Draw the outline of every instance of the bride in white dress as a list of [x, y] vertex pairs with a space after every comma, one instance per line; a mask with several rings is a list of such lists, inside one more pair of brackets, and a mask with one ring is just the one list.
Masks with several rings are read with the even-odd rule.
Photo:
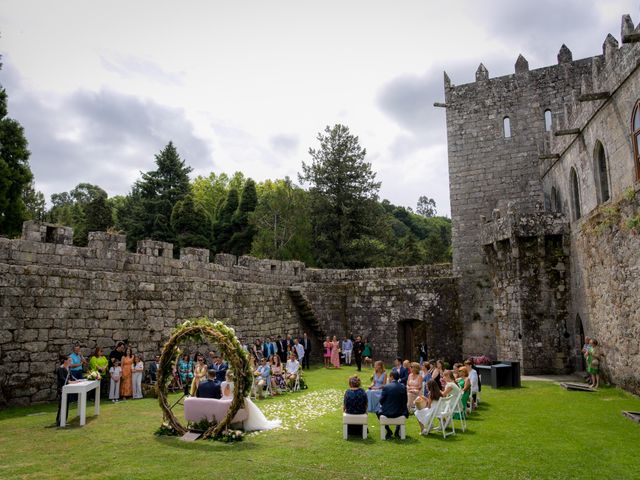
[[[243, 423], [243, 430], [246, 432], [253, 431], [274, 429], [280, 427], [282, 423], [280, 419], [268, 421], [259, 408], [254, 404], [250, 398], [245, 397], [244, 402], [244, 407], [248, 415], [247, 419]], [[225, 381], [221, 383], [222, 399], [233, 399], [234, 393], [234, 381]]]

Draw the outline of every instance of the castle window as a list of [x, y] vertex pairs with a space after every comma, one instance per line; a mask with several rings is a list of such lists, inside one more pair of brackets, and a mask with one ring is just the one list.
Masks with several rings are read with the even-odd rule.
[[570, 174], [570, 184], [572, 199], [573, 215], [573, 219], [576, 220], [581, 217], [580, 196], [578, 179], [577, 174], [575, 168], [572, 167]]
[[594, 154], [594, 163], [595, 181], [597, 188], [597, 196], [599, 204], [606, 202], [610, 199], [609, 179], [606, 157], [604, 147], [600, 141], [596, 141], [596, 144]]
[[633, 111], [632, 118], [632, 132], [633, 140], [634, 156], [634, 160], [636, 171], [636, 178], [640, 181], [640, 99], [636, 104]]
[[510, 118], [506, 115], [503, 120], [503, 130], [504, 138], [510, 138], [511, 136], [511, 131]]
[[548, 108], [544, 113], [545, 127], [545, 131], [549, 132], [550, 131], [552, 130], [552, 116], [551, 112]]

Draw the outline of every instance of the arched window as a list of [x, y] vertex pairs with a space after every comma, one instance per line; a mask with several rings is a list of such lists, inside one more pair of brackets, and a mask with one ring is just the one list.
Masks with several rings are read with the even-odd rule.
[[604, 147], [600, 141], [596, 141], [594, 153], [594, 165], [595, 181], [597, 188], [597, 196], [599, 205], [600, 204], [610, 200], [609, 178], [606, 157]]
[[555, 187], [555, 186], [551, 188], [550, 208], [551, 212], [557, 212], [557, 207], [556, 209], [557, 203], [557, 191]]
[[511, 138], [511, 121], [508, 117], [504, 117], [502, 120], [502, 133], [504, 133], [504, 138]]
[[576, 220], [581, 217], [580, 198], [579, 184], [577, 174], [575, 168], [572, 167], [570, 173], [570, 184], [572, 201], [573, 213], [573, 219]]
[[547, 132], [552, 130], [552, 117], [551, 110], [547, 109], [544, 113], [545, 127], [545, 131], [547, 131]]
[[503, 120], [503, 133], [505, 138], [510, 138], [511, 136], [511, 131], [510, 118], [506, 115]]
[[633, 111], [632, 118], [632, 137], [634, 152], [634, 160], [636, 171], [636, 179], [640, 180], [640, 99], [636, 104]]

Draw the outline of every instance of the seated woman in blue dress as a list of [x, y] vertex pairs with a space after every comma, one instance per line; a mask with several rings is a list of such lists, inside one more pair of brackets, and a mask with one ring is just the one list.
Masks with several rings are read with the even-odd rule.
[[[344, 413], [356, 415], [365, 414], [367, 410], [367, 395], [361, 387], [361, 380], [355, 375], [349, 378], [349, 388], [345, 393], [343, 403], [343, 409]], [[362, 436], [362, 428], [367, 428], [363, 425], [348, 425], [348, 434]]]
[[374, 365], [374, 373], [372, 379], [372, 383], [367, 391], [368, 405], [368, 411], [375, 413], [378, 407], [383, 388], [387, 381], [387, 375], [382, 361], [376, 361]]

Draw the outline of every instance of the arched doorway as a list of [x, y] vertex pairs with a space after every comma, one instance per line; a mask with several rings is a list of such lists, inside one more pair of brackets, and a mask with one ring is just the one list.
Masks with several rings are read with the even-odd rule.
[[418, 346], [422, 343], [426, 343], [426, 322], [413, 319], [406, 319], [398, 322], [398, 355], [405, 359], [412, 361], [418, 361]]

